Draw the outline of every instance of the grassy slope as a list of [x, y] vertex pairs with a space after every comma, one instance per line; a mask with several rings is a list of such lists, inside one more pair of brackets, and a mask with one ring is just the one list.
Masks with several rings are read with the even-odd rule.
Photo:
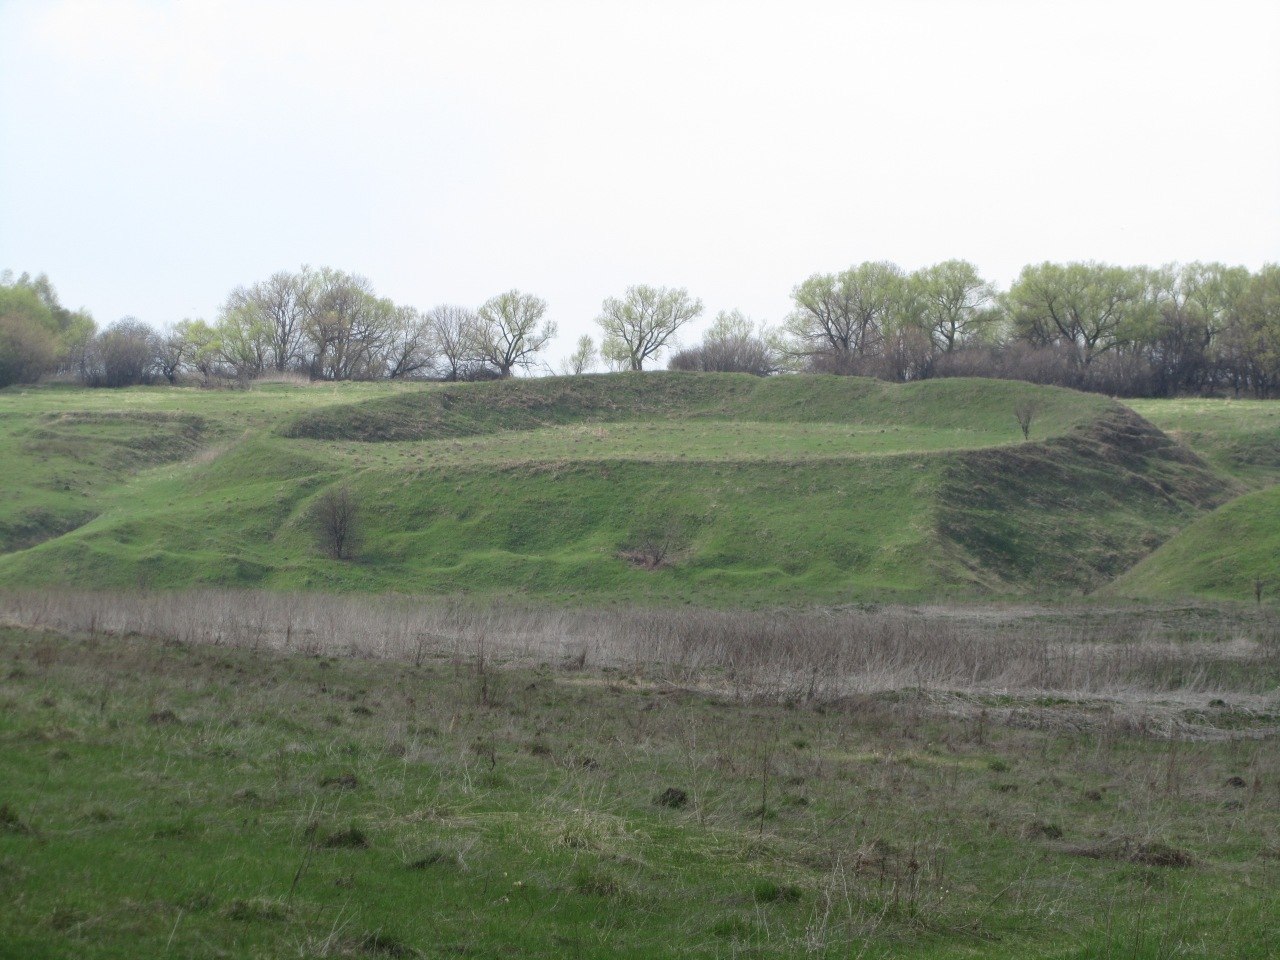
[[1126, 597], [1175, 597], [1200, 596], [1240, 600], [1253, 599], [1255, 581], [1262, 580], [1266, 597], [1274, 599], [1280, 592], [1280, 485], [1280, 406], [1280, 402], [1207, 399], [1131, 401], [1133, 407], [1221, 470], [1256, 489], [1225, 504], [1213, 512], [1199, 518], [1110, 585], [1107, 592]]
[[[1095, 724], [1034, 698], [996, 698], [1022, 719], [1008, 725], [987, 720], [985, 700], [936, 702], [907, 692], [810, 708], [727, 702], [650, 684], [644, 676], [531, 667], [478, 674], [473, 664], [431, 659], [422, 665], [278, 655], [128, 638], [71, 638], [0, 631], [0, 958], [262, 957], [726, 957], [1099, 958], [1272, 958], [1280, 935], [1275, 903], [1280, 814], [1275, 751], [1265, 741], [1167, 742], [1104, 705], [1085, 707]], [[655, 802], [669, 786], [687, 792], [683, 807]], [[1245, 727], [1276, 719], [1231, 713]], [[1181, 853], [1191, 865], [1164, 865]]]
[[[1056, 592], [1097, 586], [1224, 494], [1207, 470], [1129, 413], [1101, 398], [1007, 382], [952, 380], [897, 386], [864, 379], [647, 374], [449, 386], [277, 388], [236, 393], [161, 390], [6, 392], [0, 402], [11, 426], [5, 449], [31, 460], [18, 435], [32, 423], [83, 409], [152, 432], [137, 416], [197, 412], [210, 449], [191, 459], [186, 445], [166, 464], [82, 493], [94, 518], [66, 535], [0, 557], [0, 583], [159, 587], [197, 584], [538, 595], [564, 600], [699, 601], [766, 604], [983, 592]], [[339, 563], [319, 557], [306, 517], [311, 499], [329, 483], [352, 482], [367, 506], [368, 536], [359, 563]], [[637, 569], [618, 555], [656, 532], [672, 539], [675, 563], [656, 571]], [[1031, 393], [1043, 398], [1033, 444], [1020, 444], [1011, 412], [1014, 398]], [[9, 513], [22, 513], [45, 489], [36, 481], [17, 489]], [[101, 455], [97, 444], [62, 447], [56, 456], [71, 464]]]
[[71, 530], [90, 520], [96, 513], [95, 497], [139, 469], [193, 454], [207, 435], [207, 421], [189, 412], [151, 412], [43, 411], [33, 417], [25, 411], [6, 410], [0, 414], [0, 442], [4, 450], [4, 492], [0, 507], [0, 550], [18, 550]]
[[1266, 598], [1273, 600], [1280, 592], [1280, 486], [1273, 486], [1235, 499], [1193, 523], [1112, 584], [1108, 591], [1124, 597], [1177, 596], [1202, 596], [1238, 600], [1253, 599], [1256, 579], [1262, 581]]
[[1155, 425], [1196, 452], [1215, 467], [1249, 485], [1258, 488], [1280, 482], [1280, 405], [1277, 401], [1180, 398], [1181, 399], [1131, 400], [1126, 403]]

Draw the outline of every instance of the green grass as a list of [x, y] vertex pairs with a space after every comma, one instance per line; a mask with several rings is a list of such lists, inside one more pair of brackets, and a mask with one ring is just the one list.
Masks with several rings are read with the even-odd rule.
[[[902, 386], [859, 378], [641, 374], [460, 385], [269, 387], [246, 391], [37, 389], [0, 392], [0, 446], [15, 478], [0, 511], [8, 551], [0, 554], [0, 584], [183, 587], [203, 584], [538, 597], [561, 602], [700, 602], [758, 605], [990, 594], [1055, 596], [1098, 587], [1234, 489], [1122, 408], [1099, 397], [1004, 381], [940, 380]], [[355, 562], [329, 561], [317, 547], [309, 510], [319, 492], [345, 481], [364, 504], [365, 543]], [[1041, 402], [1030, 443], [1023, 443], [1011, 410], [1017, 398], [1034, 395]], [[668, 562], [650, 571], [628, 560], [636, 548], [657, 538], [669, 548]]]
[[[1012, 409], [1017, 399], [1037, 395], [1042, 403], [1035, 422], [1036, 437], [1055, 436], [1086, 423], [1108, 404], [1099, 397], [1007, 381], [977, 380], [935, 380], [900, 386], [866, 378], [820, 376], [759, 378], [736, 374], [629, 374], [569, 377], [448, 386], [345, 406], [333, 405], [299, 414], [281, 428], [290, 437], [371, 441], [430, 440], [585, 423], [600, 424], [628, 421], [685, 422], [691, 419], [715, 422], [740, 421], [797, 424], [829, 423], [913, 428], [916, 441], [930, 430], [963, 438], [976, 433], [995, 443], [1020, 440]], [[898, 449], [915, 449], [909, 442]]]
[[1261, 581], [1264, 599], [1274, 602], [1280, 594], [1280, 486], [1272, 486], [1235, 499], [1194, 522], [1110, 586], [1109, 593], [1133, 597], [1206, 597], [1237, 600], [1254, 600], [1256, 582]]
[[99, 498], [141, 472], [157, 465], [215, 453], [300, 411], [332, 403], [346, 404], [364, 397], [385, 396], [404, 387], [358, 384], [305, 388], [265, 384], [250, 391], [153, 388], [90, 390], [68, 386], [16, 387], [0, 391], [0, 458], [5, 468], [5, 489], [0, 501], [0, 552], [20, 549], [79, 526], [101, 512]]
[[1254, 489], [1193, 522], [1107, 588], [1112, 595], [1136, 597], [1203, 597], [1237, 600], [1254, 600], [1256, 583], [1262, 582], [1264, 599], [1274, 602], [1280, 595], [1280, 485], [1280, 401], [1208, 399], [1128, 401], [1133, 408], [1228, 475]]
[[1280, 934], [1275, 894], [1280, 878], [1280, 769], [1272, 739], [1249, 739], [1254, 721], [1242, 715], [1241, 739], [1168, 742], [1106, 706], [1003, 696], [1008, 725], [989, 717], [985, 705], [902, 692], [807, 707], [733, 702], [657, 685], [643, 674], [530, 666], [479, 670], [474, 660], [429, 660], [421, 665], [182, 646], [138, 637], [70, 637], [0, 630], [0, 955], [7, 958], [512, 956], [555, 957], [1272, 958]]
[[[380, 443], [376, 455], [382, 463], [427, 463], [460, 467], [482, 464], [508, 465], [581, 461], [787, 461], [860, 457], [869, 455], [977, 448], [1009, 442], [1009, 430], [917, 427], [903, 424], [787, 423], [734, 420], [657, 421], [585, 423], [518, 431], [503, 431], [453, 439]], [[310, 441], [309, 449], [336, 452], [353, 459], [369, 454], [367, 446], [350, 441]]]
[[1280, 402], [1269, 400], [1244, 400], [1180, 398], [1176, 399], [1130, 400], [1125, 402], [1151, 422], [1198, 453], [1217, 468], [1256, 488], [1280, 482]]

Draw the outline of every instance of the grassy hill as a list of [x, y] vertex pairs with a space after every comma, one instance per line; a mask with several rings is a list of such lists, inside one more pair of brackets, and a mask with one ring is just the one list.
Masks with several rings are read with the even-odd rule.
[[[1126, 408], [1099, 397], [1012, 382], [948, 379], [901, 386], [866, 379], [653, 373], [456, 385], [267, 386], [246, 391], [34, 389], [0, 392], [0, 448], [15, 478], [0, 509], [0, 583], [170, 587], [210, 584], [322, 589], [538, 596], [563, 601], [774, 603], [1004, 594], [1052, 595], [1095, 588], [1131, 565], [1195, 516], [1243, 489]], [[355, 562], [331, 561], [318, 550], [309, 514], [317, 495], [337, 483], [349, 483], [362, 507], [367, 536]], [[1031, 443], [1023, 443], [1012, 410], [1025, 397], [1039, 402]], [[666, 560], [651, 570], [643, 560], [655, 545]]]
[[1240, 600], [1253, 598], [1255, 581], [1262, 581], [1265, 596], [1273, 599], [1280, 590], [1280, 485], [1243, 495], [1196, 521], [1118, 579], [1110, 588], [1110, 592], [1126, 597], [1199, 596]]
[[1129, 400], [1127, 404], [1172, 437], [1192, 449], [1215, 468], [1254, 488], [1259, 488], [1280, 482], [1280, 402], [1265, 400], [1178, 398], [1179, 399]]
[[1142, 598], [1169, 597], [1209, 597], [1219, 599], [1252, 600], [1256, 581], [1262, 581], [1265, 598], [1275, 599], [1280, 593], [1280, 485], [1280, 403], [1273, 401], [1181, 399], [1131, 402], [1136, 409], [1223, 472], [1254, 489], [1193, 522], [1109, 586], [1106, 592], [1119, 596]]

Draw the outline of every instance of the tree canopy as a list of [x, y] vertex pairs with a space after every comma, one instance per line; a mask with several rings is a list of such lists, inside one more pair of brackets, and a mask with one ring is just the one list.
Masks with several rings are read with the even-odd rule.
[[628, 288], [622, 298], [606, 298], [597, 321], [603, 332], [601, 351], [605, 357], [617, 365], [635, 371], [642, 370], [645, 362], [666, 348], [681, 328], [701, 314], [703, 306], [699, 299], [691, 297], [686, 289], [639, 285]]

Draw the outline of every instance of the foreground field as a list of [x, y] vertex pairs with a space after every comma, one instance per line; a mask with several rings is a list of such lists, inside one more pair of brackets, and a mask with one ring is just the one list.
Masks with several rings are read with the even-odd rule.
[[[899, 386], [858, 378], [653, 373], [450, 385], [261, 386], [244, 391], [155, 388], [117, 391], [52, 388], [0, 392], [0, 447], [12, 479], [0, 509], [0, 584], [180, 589], [201, 585], [546, 598], [563, 603], [686, 603], [759, 606], [967, 596], [1069, 596], [1098, 589], [1209, 509], [1245, 490], [1245, 480], [1216, 470], [1127, 409], [1100, 397], [1004, 381], [940, 380]], [[325, 556], [310, 519], [317, 497], [347, 485], [360, 505], [365, 537], [359, 555], [342, 562]], [[1024, 442], [1013, 412], [1022, 403], [1034, 407], [1030, 442]]]
[[5, 619], [39, 626], [0, 628], [0, 955], [8, 957], [493, 957], [1273, 957], [1280, 948], [1280, 754], [1280, 624], [1260, 613], [1227, 609], [1043, 611], [993, 608], [788, 616], [475, 610], [244, 595], [60, 597], [45, 592], [4, 597]]

